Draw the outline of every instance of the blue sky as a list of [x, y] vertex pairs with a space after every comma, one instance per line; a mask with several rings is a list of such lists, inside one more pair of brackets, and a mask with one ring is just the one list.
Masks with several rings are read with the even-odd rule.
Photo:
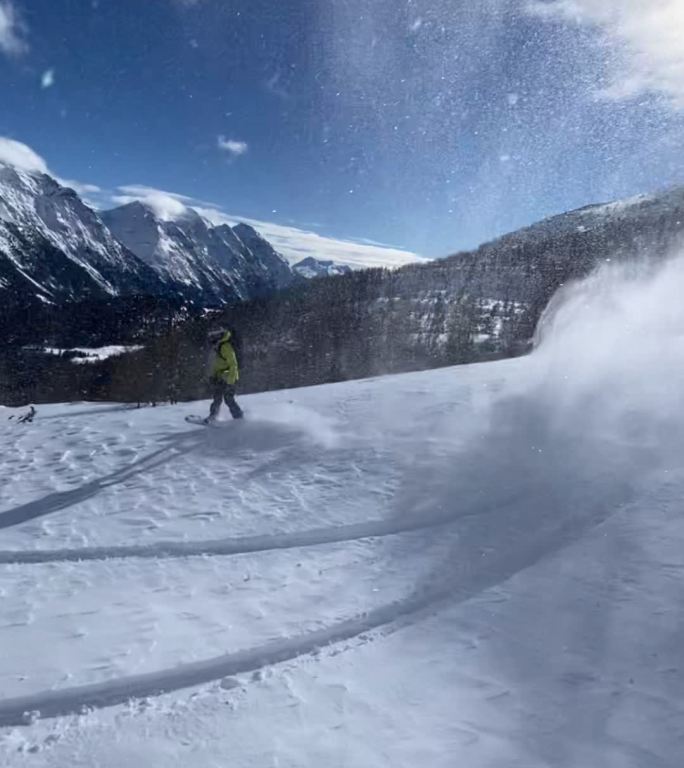
[[142, 195], [141, 186], [180, 194], [233, 216], [273, 223], [281, 234], [294, 227], [329, 237], [375, 241], [427, 256], [445, 255], [554, 213], [590, 203], [651, 191], [684, 180], [684, 57], [678, 35], [684, 16], [680, 0], [481, 0], [32, 0], [0, 0], [0, 135], [28, 144], [57, 175], [100, 187], [90, 196], [100, 204]]

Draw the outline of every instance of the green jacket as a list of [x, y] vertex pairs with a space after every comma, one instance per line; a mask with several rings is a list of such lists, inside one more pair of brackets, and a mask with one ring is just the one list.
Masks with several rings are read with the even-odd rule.
[[223, 381], [231, 386], [235, 385], [239, 378], [239, 368], [236, 353], [231, 341], [231, 332], [226, 332], [220, 341], [216, 349], [216, 355], [212, 369], [212, 377]]

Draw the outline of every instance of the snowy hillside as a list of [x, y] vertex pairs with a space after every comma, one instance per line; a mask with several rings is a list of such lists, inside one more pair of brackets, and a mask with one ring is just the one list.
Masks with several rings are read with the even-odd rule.
[[0, 764], [10, 766], [268, 766], [364, 766], [454, 768], [564, 767], [677, 768], [681, 763], [681, 702], [684, 695], [684, 647], [681, 641], [684, 565], [682, 372], [684, 315], [677, 297], [684, 273], [680, 259], [655, 271], [606, 271], [567, 292], [545, 313], [538, 349], [529, 358], [241, 398], [248, 419], [210, 429], [188, 426], [182, 416], [207, 411], [207, 403], [145, 409], [77, 404], [40, 407], [33, 423], [20, 425], [10, 409], [0, 410], [0, 433], [7, 449], [2, 458], [0, 584], [2, 604], [0, 671]]
[[115, 239], [95, 212], [83, 203], [75, 191], [62, 185], [45, 173], [23, 169], [0, 162], [0, 288], [6, 298], [21, 300], [31, 295], [45, 301], [107, 296], [130, 293], [160, 293], [164, 288], [154, 273]]
[[309, 279], [320, 277], [327, 277], [350, 273], [352, 268], [344, 264], [339, 264], [331, 260], [322, 260], [311, 257], [307, 257], [294, 265], [293, 270], [303, 277]]
[[[510, 246], [515, 238], [519, 243], [542, 238], [601, 230], [609, 226], [640, 226], [644, 229], [644, 223], [650, 222], [653, 227], [659, 220], [664, 226], [673, 212], [684, 210], [684, 187], [679, 186], [653, 195], [639, 195], [606, 203], [588, 205], [579, 209], [551, 217], [497, 240]], [[684, 226], [680, 219], [679, 225]]]
[[162, 215], [144, 202], [135, 201], [102, 213], [102, 218], [118, 240], [156, 271], [165, 282], [180, 284], [194, 299], [199, 297], [206, 303], [249, 298], [287, 287], [295, 278], [286, 261], [250, 227], [243, 225], [233, 228], [227, 225], [212, 226], [193, 209], [183, 206], [174, 216]]

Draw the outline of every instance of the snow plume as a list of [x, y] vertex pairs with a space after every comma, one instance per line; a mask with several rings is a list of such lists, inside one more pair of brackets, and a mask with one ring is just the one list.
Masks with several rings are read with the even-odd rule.
[[322, 415], [311, 409], [291, 403], [279, 403], [265, 406], [252, 419], [255, 429], [265, 428], [268, 440], [272, 439], [273, 434], [279, 430], [283, 435], [292, 434], [319, 448], [330, 449], [337, 447], [340, 442], [340, 435], [337, 423], [332, 417]]
[[680, 254], [663, 263], [642, 262], [637, 264], [607, 265], [586, 280], [571, 286], [557, 295], [548, 308], [539, 326], [534, 371], [539, 378], [538, 387], [549, 410], [564, 422], [564, 427], [579, 416], [584, 428], [630, 445], [633, 439], [644, 445], [651, 440], [654, 448], [664, 434], [684, 433], [684, 392], [681, 385], [684, 375], [684, 308], [681, 303], [681, 287], [684, 283], [684, 254]]
[[430, 576], [415, 587], [430, 594], [443, 594], [443, 583], [451, 584], [452, 593], [467, 596], [512, 574], [563, 547], [616, 514], [649, 502], [654, 490], [675, 479], [684, 444], [684, 307], [681, 302], [681, 287], [684, 283], [684, 257], [684, 253], [664, 262], [606, 266], [588, 278], [564, 289], [550, 304], [540, 324], [537, 347], [529, 358], [509, 362], [510, 374], [496, 392], [471, 392], [471, 403], [463, 413], [440, 413], [430, 428], [437, 450], [416, 456], [406, 482], [397, 495], [397, 514], [459, 523], [459, 535], [434, 564]]
[[[556, 458], [559, 465], [549, 468], [557, 481], [574, 468], [579, 482], [591, 478], [615, 490], [620, 485], [634, 489], [651, 471], [664, 467], [684, 446], [684, 307], [681, 303], [681, 287], [684, 283], [684, 253], [676, 253], [666, 260], [649, 259], [646, 253], [640, 262], [605, 264], [587, 278], [565, 287], [555, 295], [542, 317], [537, 331], [536, 346], [523, 377], [492, 406], [492, 425], [511, 413], [520, 431], [515, 438], [527, 450]], [[527, 414], [527, 424], [521, 423], [517, 409]]]
[[684, 3], [680, 0], [562, 0], [534, 1], [528, 4], [529, 11], [539, 17], [550, 20], [560, 19], [574, 23], [593, 26], [602, 32], [609, 43], [613, 43], [620, 55], [614, 67], [613, 82], [602, 94], [609, 98], [622, 99], [635, 97], [647, 92], [665, 94], [677, 108], [684, 109], [684, 46], [681, 41], [684, 28]]

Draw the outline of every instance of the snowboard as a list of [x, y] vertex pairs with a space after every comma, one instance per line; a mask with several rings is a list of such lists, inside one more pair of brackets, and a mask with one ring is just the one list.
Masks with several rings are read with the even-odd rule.
[[222, 425], [226, 425], [231, 423], [236, 420], [221, 421], [217, 421], [207, 422], [204, 417], [194, 415], [190, 415], [185, 417], [185, 421], [188, 423], [200, 426], [209, 427], [218, 427]]
[[185, 421], [191, 424], [208, 427], [213, 426], [216, 422], [207, 422], [204, 417], [194, 415], [190, 415], [185, 417]]

